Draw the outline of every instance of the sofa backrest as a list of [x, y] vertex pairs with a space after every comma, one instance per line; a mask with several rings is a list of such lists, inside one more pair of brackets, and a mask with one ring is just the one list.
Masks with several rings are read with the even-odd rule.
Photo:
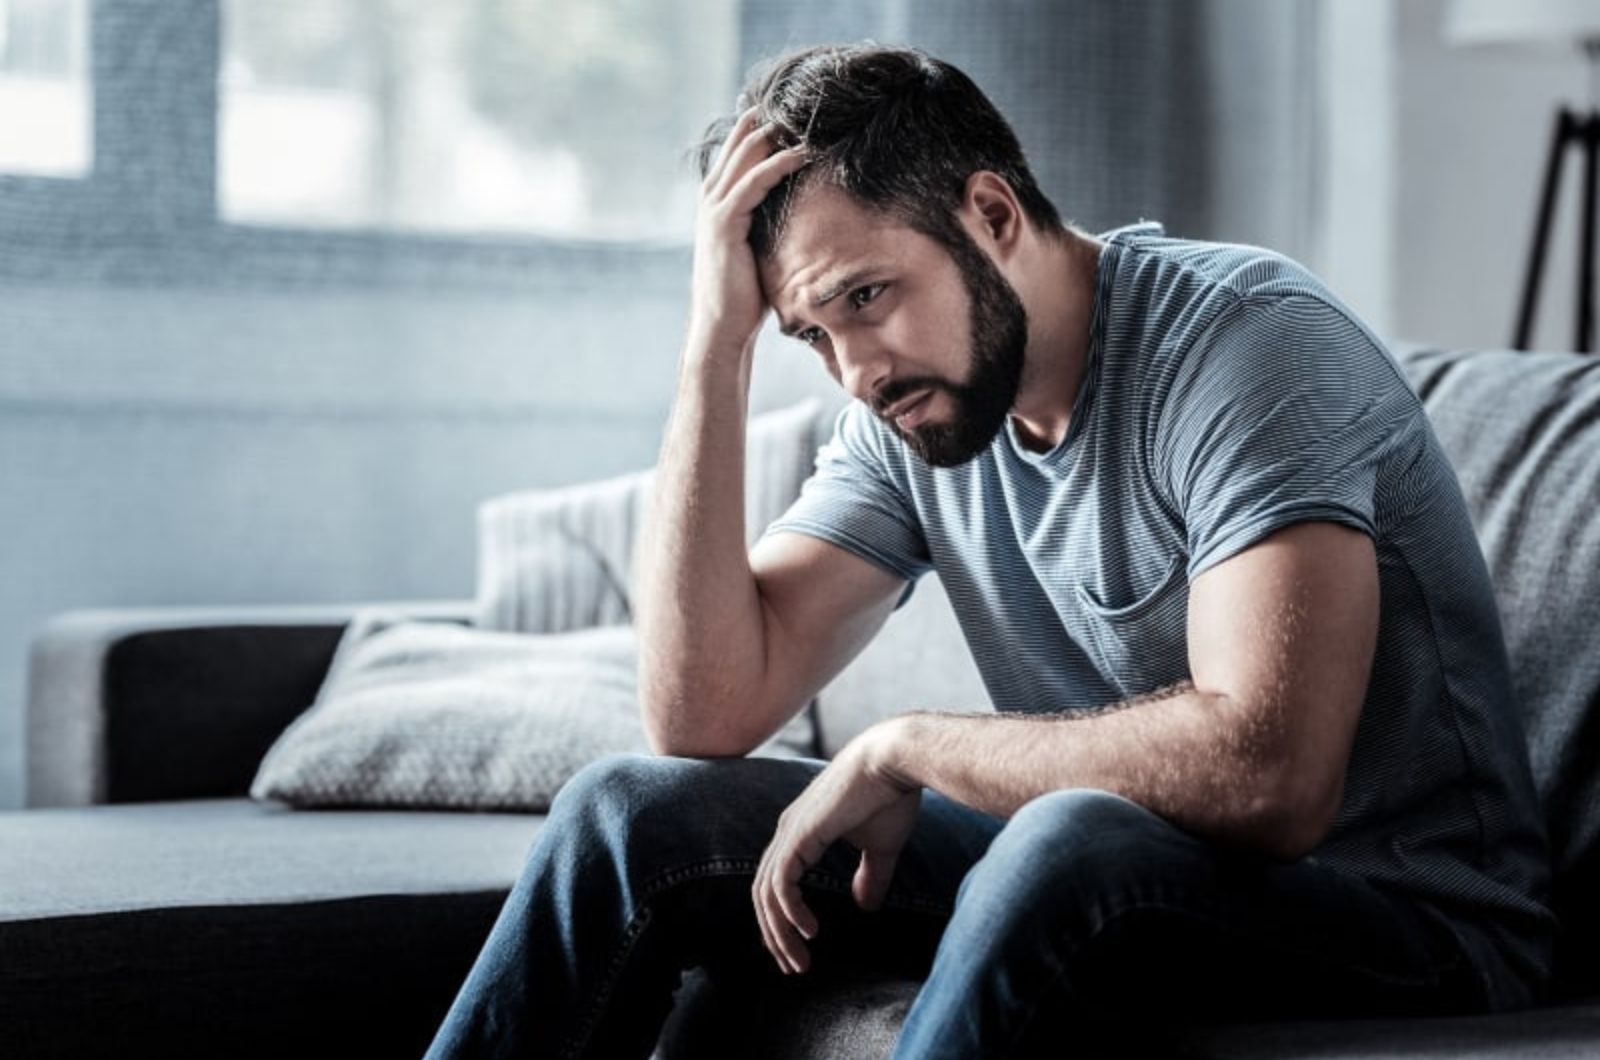
[[993, 710], [987, 692], [938, 576], [930, 572], [919, 579], [909, 600], [892, 614], [875, 639], [819, 694], [816, 705], [817, 727], [823, 753], [830, 756], [875, 722], [915, 709], [967, 712]]
[[1554, 870], [1553, 905], [1565, 928], [1556, 958], [1566, 975], [1600, 980], [1600, 959], [1593, 954], [1600, 941], [1600, 855], [1600, 355], [1502, 351], [1452, 351], [1405, 346], [1395, 351], [1458, 475], [1494, 585], [1510, 661], [1517, 704], [1523, 719], [1534, 781], [1544, 810]]
[[[477, 626], [507, 632], [548, 633], [631, 621], [633, 548], [640, 528], [650, 510], [654, 470], [642, 470], [606, 479], [553, 488], [524, 490], [484, 500], [477, 511]], [[752, 543], [793, 502], [811, 471], [825, 412], [816, 399], [809, 399], [752, 417], [746, 435], [745, 518], [747, 540]]]
[[1455, 468], [1493, 580], [1535, 778], [1546, 813], [1556, 868], [1563, 871], [1594, 855], [1600, 835], [1600, 521], [1600, 355], [1402, 348], [1396, 355], [1419, 394], [1441, 444]]

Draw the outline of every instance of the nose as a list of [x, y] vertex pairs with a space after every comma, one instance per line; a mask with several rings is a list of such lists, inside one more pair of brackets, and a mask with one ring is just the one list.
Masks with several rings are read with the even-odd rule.
[[842, 385], [852, 397], [870, 404], [873, 398], [891, 378], [892, 359], [887, 350], [866, 336], [851, 339], [839, 338], [834, 342], [834, 354]]

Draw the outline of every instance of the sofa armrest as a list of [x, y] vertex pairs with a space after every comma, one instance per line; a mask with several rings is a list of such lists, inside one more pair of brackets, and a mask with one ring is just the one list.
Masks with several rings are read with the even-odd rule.
[[[246, 795], [259, 761], [282, 730], [312, 703], [346, 623], [363, 605], [73, 611], [56, 617], [43, 628], [31, 644], [26, 715], [26, 806], [38, 807]], [[386, 609], [425, 619], [466, 622], [473, 612], [469, 600], [384, 604]]]

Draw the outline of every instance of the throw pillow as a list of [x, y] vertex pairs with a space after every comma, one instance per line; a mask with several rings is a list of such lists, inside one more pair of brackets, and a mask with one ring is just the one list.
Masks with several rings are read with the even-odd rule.
[[362, 616], [347, 630], [316, 702], [276, 740], [259, 767], [249, 794], [299, 807], [374, 807], [501, 811], [544, 811], [562, 784], [586, 764], [610, 752], [647, 750], [637, 707], [635, 641], [631, 627], [617, 626], [544, 636], [487, 632], [451, 624], [393, 620], [376, 612]]

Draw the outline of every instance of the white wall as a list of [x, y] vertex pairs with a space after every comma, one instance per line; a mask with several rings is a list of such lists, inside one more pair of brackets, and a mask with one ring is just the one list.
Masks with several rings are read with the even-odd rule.
[[[1409, 338], [1462, 346], [1504, 346], [1510, 343], [1551, 127], [1557, 104], [1587, 105], [1587, 69], [1580, 54], [1527, 54], [1447, 47], [1441, 35], [1447, 5], [1441, 0], [1416, 0], [1398, 5], [1396, 81], [1396, 172], [1398, 176], [1394, 274], [1395, 332]], [[1567, 160], [1566, 196], [1558, 205], [1535, 346], [1571, 348], [1575, 284], [1574, 251], [1579, 227], [1577, 154]]]
[[1309, 260], [1331, 288], [1381, 335], [1391, 334], [1394, 326], [1395, 218], [1398, 176], [1395, 165], [1395, 119], [1396, 11], [1390, 0], [1326, 0], [1318, 6], [1316, 60], [1318, 105], [1314, 111], [1314, 123], [1311, 208], [1305, 211], [1312, 229]]
[[[1320, 184], [1313, 208], [1319, 219], [1311, 262], [1339, 294], [1391, 338], [1452, 346], [1509, 347], [1556, 106], [1587, 107], [1588, 69], [1578, 51], [1534, 53], [1448, 46], [1443, 37], [1448, 0], [1322, 0], [1318, 20], [1323, 104], [1319, 116]], [[1578, 226], [1578, 154], [1570, 154], [1554, 223], [1534, 346], [1571, 349]]]

